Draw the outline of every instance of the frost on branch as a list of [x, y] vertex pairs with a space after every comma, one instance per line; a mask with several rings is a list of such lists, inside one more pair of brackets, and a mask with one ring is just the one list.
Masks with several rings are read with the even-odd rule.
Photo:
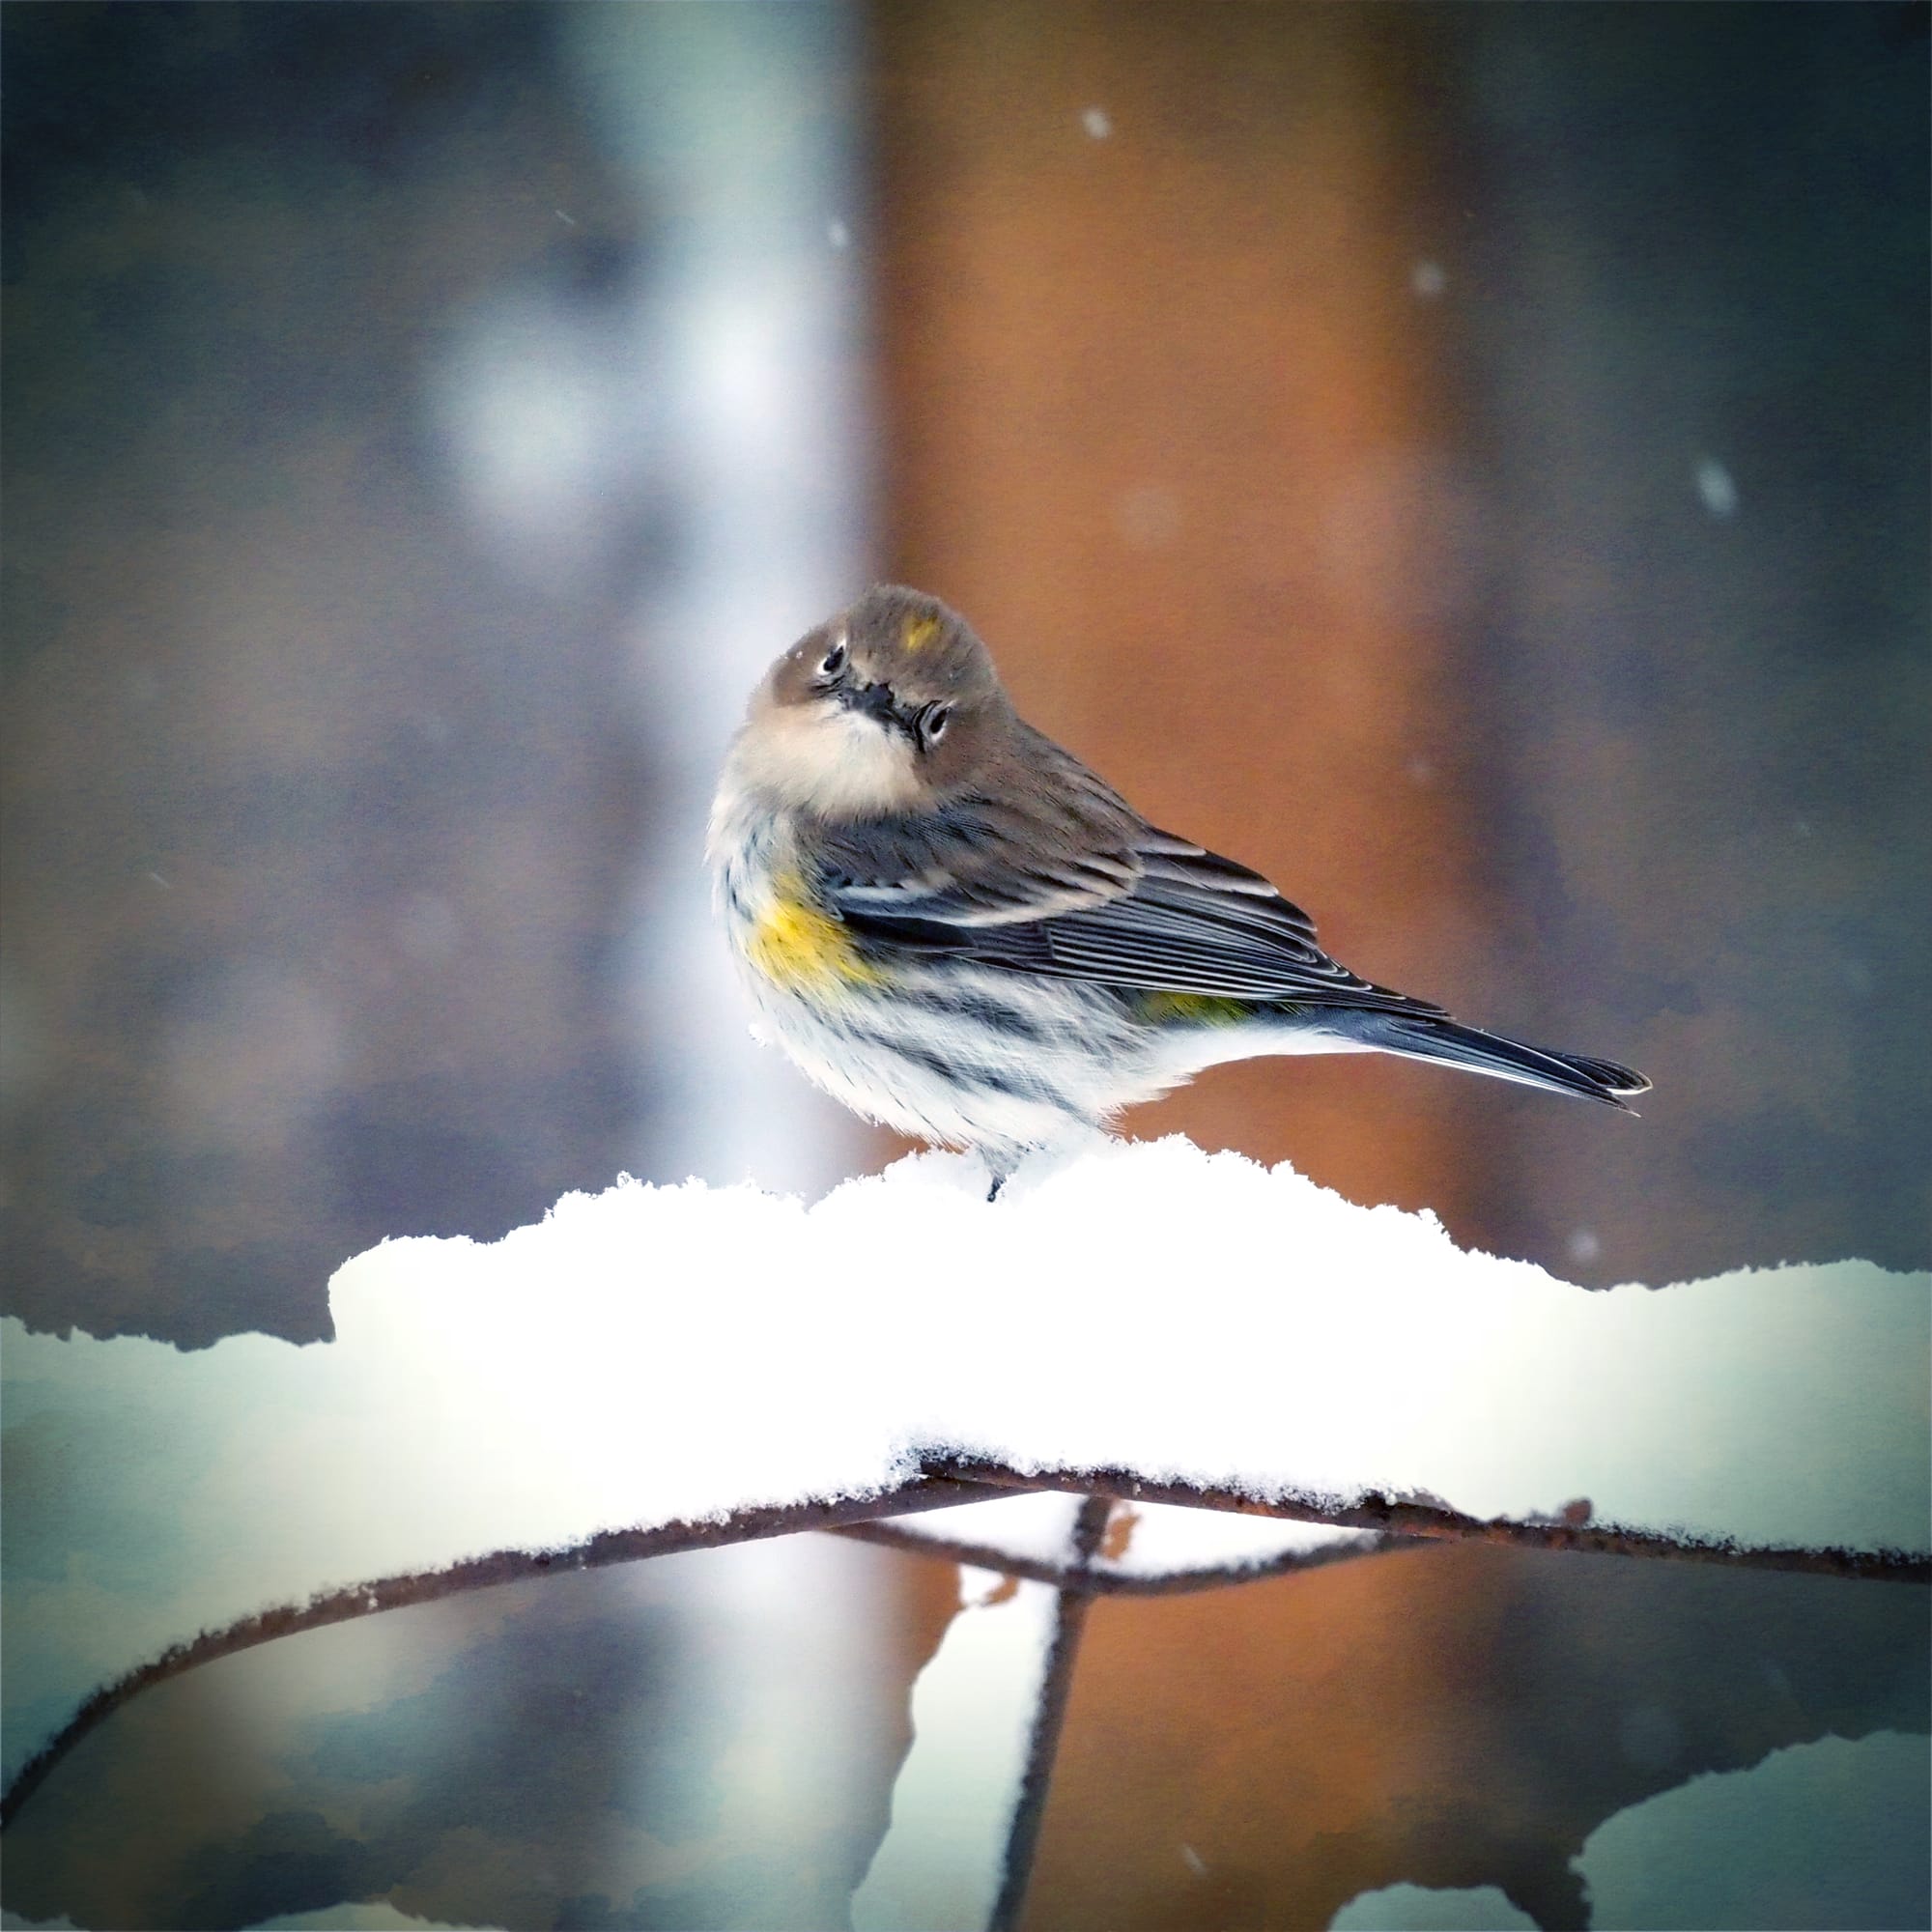
[[1747, 1271], [1672, 1288], [1583, 1292], [1531, 1265], [1458, 1250], [1431, 1216], [1356, 1207], [1294, 1175], [1172, 1141], [1113, 1147], [1017, 1179], [990, 1206], [972, 1160], [922, 1155], [807, 1206], [747, 1188], [615, 1186], [486, 1247], [464, 1240], [393, 1240], [345, 1264], [331, 1286], [336, 1340], [304, 1348], [246, 1335], [191, 1355], [142, 1339], [50, 1339], [7, 1323], [8, 1509], [6, 1739], [10, 1777], [96, 1688], [206, 1632], [337, 1591], [330, 1616], [434, 1592], [426, 1574], [499, 1551], [644, 1553], [654, 1533], [715, 1539], [957, 1501], [930, 1471], [1080, 1489], [1232, 1507], [1270, 1505], [1336, 1527], [1187, 1532], [1158, 1521], [1109, 1560], [1118, 1569], [1217, 1567], [1355, 1541], [1360, 1527], [1656, 1539], [1751, 1552], [1836, 1551], [1922, 1575], [1928, 1548], [1928, 1280], [1853, 1263]]

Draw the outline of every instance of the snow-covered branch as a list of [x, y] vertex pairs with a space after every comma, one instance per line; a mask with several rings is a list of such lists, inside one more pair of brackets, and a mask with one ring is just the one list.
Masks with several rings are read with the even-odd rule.
[[1453, 1536], [1923, 1579], [1928, 1566], [1928, 1281], [1856, 1263], [1750, 1271], [1674, 1288], [1584, 1292], [1526, 1264], [1458, 1250], [1432, 1217], [1355, 1207], [1295, 1176], [1172, 1142], [1117, 1146], [1018, 1179], [988, 1205], [974, 1162], [924, 1155], [807, 1206], [744, 1188], [618, 1186], [497, 1242], [393, 1240], [345, 1265], [331, 1284], [337, 1339], [308, 1349], [246, 1335], [191, 1355], [144, 1340], [38, 1337], [8, 1323], [5, 1356], [12, 1477], [7, 1584], [9, 1775], [45, 1747], [102, 1685], [107, 1708], [158, 1677], [286, 1632], [538, 1571], [939, 1508], [1021, 1486], [1221, 1510], [1221, 1541], [1181, 1538], [1161, 1511], [1095, 1574], [1181, 1574], [1376, 1546], [1386, 1536]]

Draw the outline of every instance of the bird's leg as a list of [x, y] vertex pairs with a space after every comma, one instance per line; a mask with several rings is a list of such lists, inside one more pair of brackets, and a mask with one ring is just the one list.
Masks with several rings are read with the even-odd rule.
[[991, 1173], [991, 1179], [986, 1200], [989, 1204], [997, 1200], [1002, 1188], [1009, 1177], [1008, 1171], [993, 1169]]

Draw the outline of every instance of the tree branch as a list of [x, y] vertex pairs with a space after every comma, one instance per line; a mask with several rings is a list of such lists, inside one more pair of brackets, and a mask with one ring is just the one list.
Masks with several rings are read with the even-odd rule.
[[[571, 1548], [543, 1552], [500, 1551], [433, 1572], [412, 1573], [356, 1585], [258, 1614], [178, 1645], [94, 1692], [61, 1730], [27, 1762], [0, 1800], [1, 1831], [74, 1746], [136, 1694], [189, 1670], [287, 1635], [540, 1575], [593, 1569], [665, 1554], [811, 1530], [840, 1528], [1031, 1491], [1058, 1491], [1123, 1500], [1172, 1504], [1377, 1531], [1392, 1539], [1474, 1540], [1523, 1548], [1718, 1563], [1746, 1568], [1924, 1584], [1932, 1581], [1932, 1558], [1894, 1550], [1868, 1552], [1837, 1548], [1747, 1548], [1592, 1525], [1584, 1516], [1574, 1521], [1481, 1521], [1426, 1497], [1372, 1497], [1354, 1505], [1315, 1497], [1263, 1500], [1233, 1490], [1147, 1479], [1125, 1469], [1017, 1469], [998, 1463], [935, 1453], [923, 1460], [920, 1474], [891, 1490], [846, 1498], [744, 1509], [724, 1518], [602, 1533]], [[1087, 1572], [1080, 1586], [1090, 1591], [1158, 1587], [1157, 1583]], [[1276, 1565], [1213, 1574], [1230, 1581], [1274, 1573]], [[987, 1566], [1031, 1575], [1018, 1561], [989, 1550]]]

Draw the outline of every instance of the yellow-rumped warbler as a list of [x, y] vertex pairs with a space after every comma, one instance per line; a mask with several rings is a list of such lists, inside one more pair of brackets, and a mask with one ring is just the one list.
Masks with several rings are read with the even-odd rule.
[[1370, 1050], [1438, 1062], [1619, 1106], [1650, 1083], [1617, 1064], [1539, 1048], [1458, 1023], [1437, 1006], [1367, 983], [1320, 951], [1311, 920], [1259, 874], [1150, 825], [1102, 780], [1018, 717], [979, 637], [937, 598], [879, 585], [781, 655], [755, 692], [715, 798], [708, 847], [732, 947], [771, 1031], [810, 1079], [860, 1113], [926, 1141], [979, 1150], [998, 1185], [1025, 1151], [1067, 1141], [1219, 1062], [1260, 1055]]

